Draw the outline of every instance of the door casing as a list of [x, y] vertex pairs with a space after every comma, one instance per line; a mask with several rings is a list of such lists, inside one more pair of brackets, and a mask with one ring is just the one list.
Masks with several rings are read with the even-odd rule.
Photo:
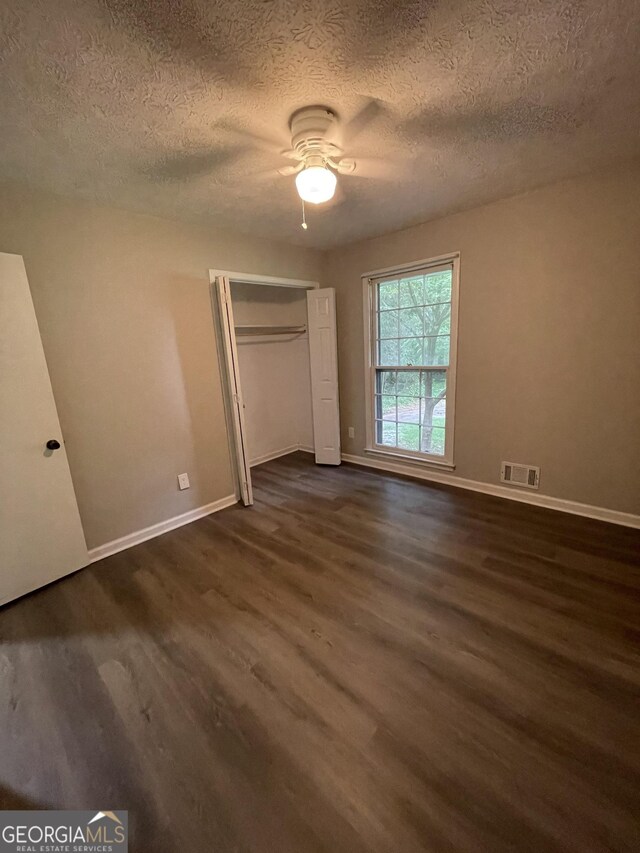
[[[218, 269], [209, 269], [209, 276], [212, 289], [212, 300], [220, 320], [219, 327], [221, 338], [221, 346], [224, 363], [222, 370], [224, 389], [225, 405], [228, 414], [227, 423], [230, 436], [230, 455], [236, 482], [236, 494], [244, 505], [252, 505], [253, 499], [251, 473], [242, 405], [242, 388], [236, 347], [230, 286], [233, 283], [255, 284], [264, 286], [293, 288], [307, 291], [320, 288], [319, 282], [315, 281], [265, 276]], [[221, 281], [226, 281], [227, 303], [223, 305], [220, 300]]]

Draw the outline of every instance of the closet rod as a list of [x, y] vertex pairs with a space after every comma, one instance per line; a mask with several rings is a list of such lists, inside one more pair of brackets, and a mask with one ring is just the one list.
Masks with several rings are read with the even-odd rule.
[[274, 325], [259, 325], [252, 324], [248, 325], [236, 325], [235, 330], [236, 334], [244, 336], [251, 335], [260, 336], [274, 334], [304, 334], [307, 330], [305, 325], [292, 326]]

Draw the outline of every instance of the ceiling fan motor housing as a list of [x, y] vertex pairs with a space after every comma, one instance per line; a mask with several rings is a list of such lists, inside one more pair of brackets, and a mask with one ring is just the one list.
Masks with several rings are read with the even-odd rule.
[[327, 108], [315, 106], [303, 108], [294, 113], [290, 120], [290, 128], [292, 136], [292, 151], [296, 153], [296, 158], [309, 162], [309, 157], [322, 159], [341, 155], [341, 149], [336, 145], [328, 140], [327, 136], [334, 130], [337, 123], [337, 115]]

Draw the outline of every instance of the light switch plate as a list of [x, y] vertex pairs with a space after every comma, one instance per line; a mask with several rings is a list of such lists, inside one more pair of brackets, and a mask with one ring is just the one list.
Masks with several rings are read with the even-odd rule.
[[179, 489], [182, 490], [190, 488], [189, 478], [187, 473], [183, 473], [178, 475], [178, 481]]

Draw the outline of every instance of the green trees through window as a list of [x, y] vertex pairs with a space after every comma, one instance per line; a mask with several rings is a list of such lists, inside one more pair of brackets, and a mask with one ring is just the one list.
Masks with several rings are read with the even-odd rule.
[[450, 350], [452, 284], [452, 267], [380, 282], [376, 285], [375, 304], [376, 314], [374, 352], [375, 382], [375, 440], [378, 445], [438, 456], [445, 455], [446, 396]]

